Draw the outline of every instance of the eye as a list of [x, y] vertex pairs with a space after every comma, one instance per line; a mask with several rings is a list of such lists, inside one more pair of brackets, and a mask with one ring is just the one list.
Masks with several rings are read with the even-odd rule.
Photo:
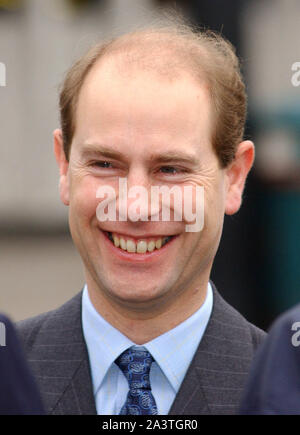
[[101, 168], [112, 168], [112, 164], [110, 162], [106, 161], [97, 161], [92, 163], [92, 166], [95, 166]]
[[171, 174], [175, 174], [181, 171], [179, 169], [172, 166], [164, 166], [160, 168], [160, 170], [162, 173]]
[[159, 172], [163, 174], [170, 175], [182, 175], [190, 172], [189, 169], [182, 167], [173, 166], [169, 165], [167, 165], [159, 168]]

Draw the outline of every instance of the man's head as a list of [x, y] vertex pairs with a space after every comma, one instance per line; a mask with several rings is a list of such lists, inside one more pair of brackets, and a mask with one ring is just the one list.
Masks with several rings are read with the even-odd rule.
[[113, 58], [118, 64], [122, 73], [135, 70], [151, 71], [159, 77], [172, 80], [183, 74], [188, 74], [201, 85], [207, 87], [212, 105], [212, 115], [213, 123], [211, 133], [211, 143], [219, 159], [220, 167], [225, 167], [233, 160], [237, 146], [243, 138], [246, 115], [247, 100], [244, 83], [240, 72], [239, 63], [232, 46], [219, 35], [212, 32], [195, 32], [188, 26], [181, 24], [164, 28], [152, 28], [130, 33], [104, 43], [100, 43], [92, 47], [87, 54], [77, 61], [68, 72], [60, 96], [60, 112], [65, 154], [69, 157], [72, 140], [76, 129], [76, 111], [78, 99], [83, 82], [94, 65]]
[[[248, 141], [242, 142], [246, 110], [246, 97], [236, 58], [229, 44], [219, 37], [205, 34], [196, 35], [185, 27], [139, 31], [94, 48], [70, 70], [60, 95], [62, 130], [55, 130], [55, 152], [61, 173], [60, 188], [62, 201], [69, 206], [69, 219], [72, 236], [84, 262], [89, 289], [96, 295], [116, 306], [135, 311], [165, 310], [178, 305], [185, 314], [192, 314], [203, 299], [212, 264], [222, 232], [224, 213], [233, 214], [239, 209], [245, 180], [253, 161], [253, 144]], [[96, 196], [99, 187], [109, 184], [119, 195], [118, 184], [120, 178], [127, 178], [128, 187], [141, 186], [150, 191], [151, 186], [177, 186], [182, 192], [186, 186], [204, 187], [204, 228], [200, 233], [185, 232], [185, 222], [141, 221], [99, 222], [96, 212], [99, 201]], [[148, 249], [147, 253], [127, 252], [138, 249]], [[122, 239], [123, 249], [114, 245], [112, 238], [118, 243]], [[197, 201], [193, 194], [192, 202]]]

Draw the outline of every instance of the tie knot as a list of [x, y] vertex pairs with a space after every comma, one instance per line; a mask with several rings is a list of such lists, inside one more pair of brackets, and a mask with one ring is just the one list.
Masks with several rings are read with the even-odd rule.
[[141, 347], [132, 346], [121, 354], [115, 361], [115, 362], [124, 374], [129, 384], [129, 388], [134, 390], [139, 389], [151, 389], [149, 377], [151, 365], [154, 360], [152, 356], [145, 348]]
[[149, 375], [152, 362], [154, 361], [152, 356], [144, 347], [138, 346], [132, 346], [121, 354], [115, 361], [125, 376], [128, 381], [129, 386], [129, 390], [126, 401], [120, 412], [121, 415], [137, 414], [146, 415], [156, 415], [158, 412], [155, 400], [152, 394]]

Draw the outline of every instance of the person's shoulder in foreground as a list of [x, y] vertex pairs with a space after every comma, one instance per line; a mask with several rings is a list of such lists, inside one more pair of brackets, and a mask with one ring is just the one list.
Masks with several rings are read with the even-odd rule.
[[300, 414], [300, 304], [279, 316], [270, 329], [269, 334], [255, 356], [240, 409], [240, 414]]
[[248, 140], [243, 140], [247, 100], [238, 60], [231, 45], [219, 35], [208, 32], [196, 32], [188, 26], [175, 23], [169, 26], [142, 29], [96, 45], [75, 63], [67, 73], [60, 95], [61, 129], [54, 130], [54, 151], [60, 173], [60, 196], [63, 204], [69, 207], [69, 224], [72, 237], [84, 264], [86, 287], [83, 293], [57, 310], [21, 324], [20, 328], [33, 369], [38, 379], [49, 413], [76, 414], [174, 414], [235, 413], [253, 354], [263, 335], [223, 300], [209, 282], [212, 267], [223, 229], [224, 214], [232, 215], [240, 209], [245, 182], [254, 160], [254, 144]]
[[0, 313], [0, 415], [41, 415], [45, 412], [43, 406], [35, 381], [26, 361], [24, 353], [14, 327], [10, 320], [5, 316]]

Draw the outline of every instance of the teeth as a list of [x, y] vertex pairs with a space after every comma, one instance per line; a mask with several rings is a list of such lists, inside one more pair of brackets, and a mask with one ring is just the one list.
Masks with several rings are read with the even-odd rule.
[[133, 253], [137, 252], [136, 251], [136, 246], [135, 242], [131, 240], [127, 240], [126, 244], [127, 248], [127, 251]]
[[162, 245], [162, 239], [158, 239], [157, 241], [156, 239], [155, 245], [156, 249], [160, 249]]
[[148, 241], [148, 245], [147, 247], [149, 252], [152, 252], [155, 248], [155, 243], [154, 241], [150, 241], [149, 243]]
[[125, 240], [125, 239], [114, 234], [109, 233], [109, 237], [116, 247], [120, 247], [121, 249], [131, 253], [136, 253], [134, 252], [141, 253], [152, 252], [156, 249], [159, 249], [167, 243], [171, 238], [170, 236], [157, 239], [158, 240], [151, 240], [148, 242], [145, 240], [139, 240], [136, 244], [132, 239]]
[[119, 238], [115, 235], [112, 236], [114, 243], [114, 244], [117, 248], [118, 247], [120, 246], [120, 242]]
[[126, 242], [123, 238], [120, 238], [120, 245], [121, 249], [126, 250], [127, 247]]
[[142, 240], [140, 241], [138, 241], [137, 246], [137, 253], [145, 253], [147, 250], [147, 242]]

